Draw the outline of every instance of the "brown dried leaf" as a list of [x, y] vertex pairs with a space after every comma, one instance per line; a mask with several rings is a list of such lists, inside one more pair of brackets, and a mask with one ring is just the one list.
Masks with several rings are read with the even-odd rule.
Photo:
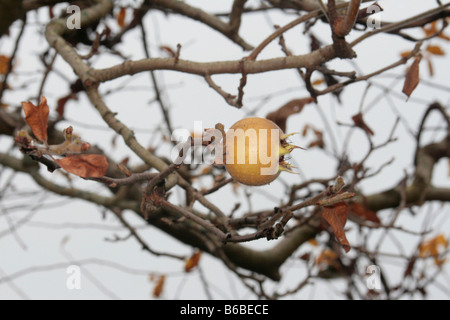
[[41, 141], [46, 142], [47, 140], [47, 126], [49, 111], [49, 107], [48, 107], [46, 98], [43, 95], [41, 98], [40, 104], [37, 106], [30, 102], [22, 102], [22, 107], [24, 111], [25, 115], [25, 120], [30, 127], [34, 135]]
[[410, 56], [411, 52], [412, 51], [404, 51], [400, 53], [400, 55], [402, 58], [406, 58]]
[[306, 124], [303, 129], [302, 132], [302, 136], [305, 137], [307, 133], [310, 129], [311, 128], [309, 124]]
[[344, 229], [350, 209], [350, 207], [344, 202], [339, 202], [334, 205], [330, 207], [323, 207], [322, 217], [325, 219], [332, 228], [338, 242], [342, 245], [343, 249], [347, 252], [351, 249], [350, 245], [346, 237]]
[[286, 123], [287, 119], [290, 115], [295, 114], [301, 112], [304, 106], [314, 101], [314, 98], [308, 97], [310, 98], [295, 99], [290, 101], [281, 107], [277, 110], [267, 114], [266, 118], [274, 122], [280, 127], [283, 132], [286, 132]]
[[444, 39], [448, 41], [450, 41], [450, 37], [446, 35], [437, 28], [437, 21], [434, 21], [422, 27], [423, 32], [424, 30], [425, 36], [426, 37], [432, 37], [437, 35], [438, 38]]
[[118, 25], [122, 28], [126, 27], [125, 26], [126, 9], [125, 7], [121, 7], [119, 12], [116, 18]]
[[165, 275], [161, 275], [158, 279], [156, 284], [153, 290], [153, 296], [156, 298], [160, 297], [163, 291], [163, 287], [165, 282]]
[[424, 30], [425, 36], [425, 37], [429, 37], [434, 35], [434, 34], [438, 33], [437, 24], [437, 23], [438, 22], [434, 21], [422, 27], [423, 32]]
[[449, 41], [450, 41], [450, 36], [445, 35], [443, 32], [442, 33], [438, 33], [440, 34], [436, 37]]
[[64, 117], [66, 103], [70, 100], [75, 98], [73, 94], [70, 94], [66, 96], [59, 99], [58, 98], [56, 111], [61, 119], [65, 118]]
[[419, 65], [422, 58], [421, 54], [417, 55], [412, 64], [407, 72], [402, 92], [406, 94], [409, 98], [412, 93], [415, 89], [419, 83], [420, 79], [419, 74]]
[[308, 148], [311, 148], [316, 146], [320, 148], [324, 148], [323, 132], [313, 127], [312, 125], [306, 124], [303, 129], [302, 134], [304, 137], [310, 131], [312, 131], [316, 137], [316, 140], [312, 141], [308, 146]]
[[363, 118], [363, 114], [359, 113], [351, 117], [356, 127], [358, 127], [364, 130], [367, 134], [372, 135], [374, 135], [374, 133], [366, 123]]
[[305, 253], [301, 255], [300, 254], [299, 259], [306, 261], [309, 261], [311, 258], [311, 254], [309, 253]]
[[445, 53], [440, 46], [436, 45], [429, 45], [426, 49], [427, 52], [429, 52], [434, 55], [438, 55], [442, 56], [446, 54]]
[[373, 222], [378, 224], [381, 223], [381, 222], [376, 213], [377, 212], [368, 209], [363, 205], [355, 202], [351, 204], [351, 210], [353, 214], [365, 220]]
[[318, 79], [314, 81], [310, 84], [313, 86], [317, 86], [325, 82], [325, 80], [323, 79]]
[[55, 160], [64, 170], [83, 178], [88, 178], [103, 177], [106, 173], [109, 165], [107, 159], [103, 155], [91, 154], [83, 154], [79, 155], [74, 155], [65, 157], [65, 158]]
[[447, 239], [443, 234], [439, 234], [431, 239], [422, 242], [419, 246], [419, 258], [426, 258], [430, 257], [434, 258], [434, 263], [435, 261], [436, 266], [440, 266], [446, 262], [447, 260], [439, 257], [440, 253], [440, 248], [446, 249], [449, 244]]
[[185, 272], [189, 272], [197, 266], [199, 262], [202, 252], [203, 251], [197, 251], [186, 261], [185, 266]]
[[7, 73], [9, 69], [10, 58], [4, 55], [0, 55], [0, 74], [4, 74], [3, 75]]
[[317, 256], [314, 262], [319, 268], [323, 270], [331, 266], [335, 266], [338, 258], [338, 255], [333, 251], [328, 248], [326, 248]]

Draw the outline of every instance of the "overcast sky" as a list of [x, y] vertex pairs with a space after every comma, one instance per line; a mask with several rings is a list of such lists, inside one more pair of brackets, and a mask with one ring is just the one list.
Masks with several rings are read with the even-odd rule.
[[[142, 251], [134, 239], [114, 242], [115, 236], [125, 237], [127, 233], [111, 213], [102, 214], [101, 208], [76, 200], [56, 197], [39, 189], [29, 178], [18, 176], [18, 197], [12, 191], [0, 204], [0, 299], [109, 299], [150, 299], [154, 284], [149, 279], [150, 274], [165, 274], [167, 282], [162, 297], [168, 299], [182, 298], [203, 299], [207, 296], [198, 271], [185, 275], [182, 263], [166, 258], [158, 258]], [[194, 122], [201, 120], [204, 128], [213, 127], [219, 121], [227, 127], [247, 115], [265, 116], [291, 99], [307, 97], [307, 92], [294, 69], [249, 76], [245, 90], [244, 107], [240, 110], [230, 107], [201, 77], [173, 72], [156, 72], [163, 90], [163, 97], [169, 106], [174, 128], [193, 130]], [[381, 173], [362, 184], [363, 192], [370, 194], [395, 185], [407, 174], [413, 174], [414, 141], [410, 131], [416, 130], [426, 107], [423, 102], [438, 100], [448, 108], [450, 101], [450, 93], [421, 83], [408, 102], [401, 94], [404, 65], [375, 79], [364, 100], [363, 107], [368, 123], [375, 133], [374, 143], [386, 141], [398, 113], [402, 116], [397, 132], [399, 142], [376, 153], [367, 163], [374, 168], [394, 157], [394, 162]], [[152, 57], [165, 55], [159, 48], [163, 45], [174, 48], [181, 43], [181, 58], [198, 61], [215, 61], [240, 59], [247, 54], [224, 37], [196, 22], [152, 11], [146, 17], [145, 24]], [[153, 134], [163, 120], [155, 103], [150, 103], [154, 97], [148, 74], [141, 74], [131, 78], [127, 77], [102, 85], [101, 89], [110, 108], [118, 113], [119, 119], [134, 129], [142, 145], [158, 147], [158, 152], [167, 154], [170, 150], [155, 145], [162, 137]], [[331, 95], [320, 97], [317, 105], [308, 105], [300, 114], [289, 117], [287, 132], [301, 131], [307, 123], [326, 130], [325, 141], [340, 155], [348, 128], [335, 125], [336, 121], [351, 124], [351, 115], [358, 114], [367, 84], [359, 83], [346, 88], [342, 96], [342, 105]], [[18, 105], [21, 101], [35, 98], [43, 68], [37, 56], [48, 48], [42, 34], [49, 10], [41, 9], [38, 14], [30, 13], [26, 30], [10, 81], [17, 90], [6, 92], [5, 99], [10, 105]], [[115, 139], [84, 95], [80, 94], [79, 99], [68, 104], [65, 123], [61, 123], [61, 130], [70, 124], [90, 143], [100, 145], [118, 160], [130, 156], [132, 162], [138, 163], [120, 139]], [[334, 60], [328, 66], [340, 71], [357, 71], [365, 74], [398, 60], [400, 53], [413, 48], [414, 44], [398, 37], [381, 35], [369, 39], [355, 48], [358, 58], [353, 61]], [[242, 201], [240, 214], [249, 209], [245, 201], [245, 191], [252, 193], [252, 210], [276, 206], [283, 195], [281, 180], [257, 189], [240, 188], [237, 198], [229, 187], [209, 198], [226, 211], [231, 211], [237, 201]], [[205, 278], [210, 281], [210, 292], [218, 299], [244, 299], [252, 297], [220, 261], [203, 255], [200, 266]], [[296, 150], [291, 159], [299, 167], [300, 175], [282, 174], [281, 179], [287, 182], [299, 182], [305, 179], [328, 177], [335, 171], [335, 162], [317, 148], [305, 151]], [[274, 10], [261, 14], [244, 15], [240, 35], [254, 46], [272, 33], [274, 24], [283, 25], [295, 19], [295, 15]], [[140, 234], [155, 250], [190, 256], [192, 250], [145, 223], [133, 213], [126, 213], [125, 218], [139, 229]], [[380, 15], [385, 21], [397, 21], [436, 6], [435, 0], [413, 0], [403, 1], [381, 0], [380, 5], [385, 9]], [[51, 73], [44, 91], [53, 114], [57, 100], [68, 93], [68, 86], [58, 73]], [[420, 73], [424, 79], [449, 86], [449, 56], [433, 57], [434, 77], [430, 77], [424, 63]], [[343, 298], [337, 293], [342, 283], [338, 281], [328, 286], [314, 285], [299, 293], [295, 298]], [[130, 32], [118, 49], [132, 60], [145, 57], [138, 30]], [[309, 39], [303, 35], [304, 26], [299, 26], [284, 34], [288, 47], [296, 54], [309, 52]], [[367, 140], [362, 132], [353, 132], [350, 142], [350, 159], [358, 162], [367, 150]], [[274, 287], [289, 287], [289, 281], [298, 281], [305, 275], [300, 262], [288, 261], [283, 268], [286, 278]], [[82, 273], [81, 290], [68, 290], [66, 269], [68, 261], [77, 261]], [[186, 2], [207, 11], [222, 12], [229, 10], [232, 1], [191, 0]], [[432, 180], [439, 186], [450, 187], [447, 161], [440, 161], [435, 170]], [[0, 54], [9, 55], [22, 23], [16, 22], [11, 29], [11, 36], [0, 39]], [[236, 92], [240, 75], [222, 75], [213, 79], [228, 92]], [[92, 58], [93, 67], [107, 67], [121, 62], [119, 57], [103, 54], [101, 59]], [[275, 40], [260, 55], [260, 59], [284, 56]], [[66, 78], [75, 79], [72, 69], [58, 56], [55, 67]], [[325, 43], [330, 43], [329, 26], [319, 25], [315, 34]], [[99, 184], [74, 179], [73, 183], [91, 191], [99, 190]], [[421, 231], [423, 220], [405, 217], [405, 223], [412, 229]], [[293, 142], [301, 146], [309, 144], [314, 137], [293, 136]], [[11, 147], [11, 140], [0, 135], [0, 150], [4, 152]], [[247, 245], [260, 248], [275, 245], [263, 239]], [[442, 210], [449, 212], [449, 206], [432, 205], [429, 210], [433, 215]], [[2, 170], [0, 177], [0, 189], [13, 173]], [[417, 245], [406, 237], [402, 243], [406, 252]], [[393, 263], [389, 276], [397, 276], [404, 270]], [[65, 178], [57, 173], [47, 174], [42, 171], [47, 177], [65, 183]], [[441, 231], [448, 235], [448, 220], [439, 220]], [[450, 46], [442, 41], [432, 40], [449, 52]], [[13, 281], [1, 282], [5, 275], [16, 275]], [[437, 298], [442, 297], [442, 291], [436, 290], [428, 293]], [[174, 191], [172, 200], [181, 200], [181, 192]], [[118, 91], [125, 83], [133, 89]], [[439, 137], [426, 136], [424, 142], [430, 141]], [[249, 6], [260, 1], [247, 1]], [[420, 31], [410, 31], [420, 36]], [[393, 92], [382, 93], [387, 88]], [[361, 33], [355, 32], [350, 39]]]

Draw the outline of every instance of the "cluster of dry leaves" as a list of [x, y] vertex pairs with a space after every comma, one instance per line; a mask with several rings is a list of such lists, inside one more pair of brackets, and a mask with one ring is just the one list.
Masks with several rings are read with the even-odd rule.
[[[44, 144], [40, 147], [38, 142], [30, 137], [24, 132], [19, 133], [19, 137], [16, 138], [16, 142], [22, 143], [22, 151], [25, 143], [27, 152], [39, 152], [38, 156], [47, 155], [66, 171], [84, 178], [92, 178], [103, 177], [106, 173], [109, 165], [105, 156], [96, 154], [85, 154], [81, 153], [91, 148], [89, 144], [82, 141], [72, 133], [72, 126], [64, 130], [65, 141], [61, 144], [57, 145], [48, 145], [48, 139], [47, 130], [49, 114], [49, 108], [47, 103], [47, 99], [43, 96], [40, 102], [37, 106], [30, 102], [22, 102], [22, 107], [25, 114], [25, 120], [32, 132], [39, 142]], [[55, 159], [53, 155], [59, 155], [65, 157]]]

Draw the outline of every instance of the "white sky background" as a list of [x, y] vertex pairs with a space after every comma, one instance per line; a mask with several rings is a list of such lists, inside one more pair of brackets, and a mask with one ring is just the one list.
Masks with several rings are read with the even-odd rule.
[[[179, 298], [202, 299], [206, 297], [198, 271], [185, 275], [182, 263], [166, 258], [158, 258], [141, 251], [135, 240], [106, 242], [116, 234], [123, 238], [128, 234], [110, 212], [103, 218], [98, 208], [80, 201], [56, 197], [41, 191], [27, 178], [21, 177], [20, 191], [30, 191], [33, 195], [26, 199], [12, 195], [0, 206], [0, 278], [32, 267], [56, 265], [55, 269], [29, 272], [7, 283], [0, 283], [0, 299], [72, 299], [76, 298], [93, 299], [119, 298], [124, 299], [150, 299], [154, 284], [148, 280], [148, 273], [167, 274], [167, 279], [162, 298], [169, 299]], [[295, 71], [289, 70], [248, 76], [244, 99], [244, 107], [240, 110], [230, 107], [201, 77], [173, 72], [157, 72], [164, 98], [169, 106], [174, 128], [193, 129], [194, 121], [202, 120], [204, 128], [213, 127], [219, 121], [227, 127], [247, 115], [264, 116], [294, 98], [309, 96]], [[398, 111], [403, 118], [396, 132], [399, 142], [375, 152], [367, 163], [375, 169], [395, 156], [395, 162], [380, 174], [362, 183], [363, 191], [368, 194], [394, 186], [407, 174], [413, 174], [412, 162], [415, 142], [408, 129], [416, 130], [426, 107], [422, 102], [437, 100], [449, 108], [450, 94], [421, 83], [407, 103], [401, 93], [402, 78], [394, 79], [404, 73], [405, 65], [376, 78], [363, 103], [364, 117], [375, 133], [374, 143], [382, 143], [387, 139]], [[178, 42], [182, 45], [181, 58], [198, 61], [238, 60], [247, 54], [223, 36], [197, 22], [152, 11], [145, 19], [152, 57], [165, 55], [158, 47], [165, 45], [175, 48]], [[132, 78], [122, 79], [102, 85], [101, 90], [116, 89], [105, 98], [108, 106], [118, 113], [119, 119], [135, 130], [141, 144], [154, 146], [161, 139], [151, 134], [163, 122], [157, 103], [148, 104], [154, 97], [148, 73], [143, 73]], [[335, 149], [341, 154], [347, 129], [335, 125], [336, 121], [351, 123], [351, 116], [358, 113], [366, 83], [348, 86], [342, 95], [343, 105], [339, 105], [333, 95], [320, 96], [318, 107], [313, 104], [307, 105], [302, 112], [289, 118], [287, 132], [301, 131], [306, 124], [313, 124], [318, 128], [325, 128], [317, 108], [321, 109], [331, 126], [326, 133], [325, 143], [331, 145], [336, 141]], [[8, 91], [4, 99], [13, 106], [36, 96], [42, 72], [26, 76], [31, 71], [42, 71], [42, 64], [35, 59], [48, 47], [42, 36], [42, 22], [48, 19], [47, 8], [29, 16], [30, 25], [21, 44], [15, 73], [9, 82], [16, 85], [32, 83], [23, 90]], [[71, 125], [87, 141], [98, 144], [119, 160], [132, 154], [119, 139], [111, 146], [114, 136], [109, 132], [84, 95], [80, 93], [79, 100], [68, 103], [66, 112], [67, 122], [61, 128]], [[358, 57], [354, 62], [363, 73], [368, 73], [398, 60], [400, 52], [413, 49], [414, 44], [395, 36], [375, 36], [355, 47]], [[242, 202], [240, 214], [248, 210], [244, 194], [245, 189], [251, 193], [252, 209], [270, 208], [279, 204], [273, 200], [283, 196], [282, 185], [277, 180], [269, 186], [260, 188], [240, 188], [240, 198], [235, 198], [228, 187], [210, 196], [219, 207], [228, 213], [238, 201]], [[214, 298], [243, 299], [252, 297], [218, 260], [203, 255], [200, 265]], [[317, 148], [306, 151], [296, 150], [292, 158], [301, 172], [301, 176], [282, 174], [281, 180], [300, 182], [306, 179], [328, 177], [334, 172], [336, 164]], [[253, 45], [257, 45], [273, 31], [273, 24], [284, 25], [297, 17], [273, 10], [266, 13], [245, 15], [241, 27], [241, 36]], [[148, 227], [132, 213], [124, 215], [129, 222], [139, 227], [140, 234], [154, 250], [189, 255], [192, 250], [152, 227]], [[380, 5], [386, 10], [380, 14], [383, 20], [396, 21], [435, 7], [435, 0], [415, 0], [403, 1], [381, 0]], [[430, 79], [425, 63], [420, 64], [423, 79], [449, 86], [450, 72], [450, 46], [442, 40], [433, 40], [429, 43], [441, 45], [448, 55], [433, 58], [436, 74]], [[67, 83], [55, 73], [51, 73], [44, 91], [53, 112], [58, 99], [68, 93]], [[72, 259], [82, 261], [82, 290], [66, 290], [66, 266], [57, 266]], [[291, 298], [339, 298], [339, 281], [327, 286], [310, 286]], [[296, 55], [309, 51], [309, 40], [303, 34], [303, 25], [285, 33], [286, 44]], [[139, 30], [130, 32], [118, 49], [132, 59], [144, 58]], [[363, 132], [355, 129], [350, 142], [350, 160], [358, 162], [367, 150], [367, 141]], [[287, 275], [280, 285], [285, 288], [304, 279], [304, 268], [297, 261], [288, 261], [283, 268]], [[230, 9], [232, 1], [191, 0], [186, 2], [207, 11], [224, 12]], [[447, 161], [441, 160], [435, 169], [433, 179], [437, 186], [450, 187]], [[236, 93], [240, 75], [214, 76], [216, 83], [229, 92]], [[9, 55], [21, 24], [16, 22], [11, 29], [11, 36], [0, 40], [0, 54]], [[284, 56], [276, 40], [260, 54], [259, 59]], [[340, 71], [352, 71], [356, 68], [349, 61], [335, 60], [327, 66]], [[122, 62], [116, 57], [92, 59], [94, 67], [106, 67]], [[329, 26], [313, 27], [316, 35], [327, 45], [330, 41]], [[74, 78], [71, 68], [59, 56], [55, 67], [67, 77]], [[403, 218], [408, 228], [421, 232], [424, 219]], [[80, 181], [74, 176], [74, 183], [92, 191], [100, 189], [97, 183]], [[314, 139], [313, 135], [305, 137], [295, 136], [293, 142], [304, 147]], [[406, 236], [401, 241], [407, 253], [418, 244]], [[433, 205], [428, 214], [434, 215], [443, 210], [450, 213], [449, 206]], [[394, 262], [388, 276], [394, 278], [404, 270]], [[11, 147], [11, 142], [0, 135], [0, 150], [4, 151]], [[448, 236], [449, 221], [439, 220], [439, 230]], [[260, 240], [247, 245], [263, 248], [276, 243]], [[438, 289], [429, 292], [431, 298], [448, 298]], [[8, 170], [0, 175], [0, 189], [11, 174]], [[116, 90], [124, 84], [148, 89]], [[64, 177], [55, 173], [46, 177], [65, 183]], [[375, 84], [393, 89], [391, 94], [385, 95]], [[437, 141], [439, 137], [425, 136], [423, 142]], [[156, 152], [168, 155], [168, 148], [159, 148]], [[450, 287], [447, 265], [445, 287]], [[15, 232], [9, 232], [12, 223], [17, 226]], [[430, 125], [439, 118], [431, 116]], [[173, 200], [181, 194], [175, 191]], [[247, 1], [257, 6], [258, 1]], [[360, 35], [356, 31], [350, 38]]]

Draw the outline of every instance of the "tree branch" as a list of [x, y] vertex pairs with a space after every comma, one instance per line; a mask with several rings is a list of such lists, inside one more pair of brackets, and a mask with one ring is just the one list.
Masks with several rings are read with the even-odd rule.
[[[432, 172], [437, 161], [443, 157], [450, 157], [450, 136], [448, 136], [438, 143], [433, 143], [423, 147], [418, 150], [416, 160], [416, 170], [415, 177], [412, 183], [403, 190], [406, 201], [406, 205], [420, 204], [425, 201], [448, 201], [450, 197], [450, 189], [432, 187], [431, 182]], [[365, 197], [359, 197], [358, 201], [362, 201], [369, 210], [378, 211], [384, 209], [397, 207], [402, 202], [402, 191], [401, 187], [397, 187]]]
[[245, 3], [248, 1], [246, 0], [234, 0], [231, 11], [230, 16], [229, 27], [230, 25], [230, 34], [237, 34], [239, 30], [241, 22], [242, 15]]
[[154, 70], [171, 70], [188, 73], [195, 74], [202, 76], [218, 74], [237, 74], [242, 72], [242, 67], [244, 67], [246, 74], [253, 74], [271, 71], [313, 66], [322, 64], [334, 58], [334, 48], [330, 45], [304, 55], [293, 56], [254, 61], [246, 60], [226, 61], [206, 62], [205, 63], [178, 59], [177, 64], [175, 58], [159, 58], [145, 59], [134, 61], [128, 61], [121, 64], [104, 69], [90, 69], [89, 74], [95, 79], [101, 82], [104, 82], [118, 78], [125, 75], [133, 75], [140, 72]]
[[240, 46], [245, 50], [251, 50], [253, 47], [249, 44], [237, 34], [233, 28], [230, 28], [230, 25], [224, 22], [220, 19], [198, 8], [192, 6], [186, 3], [181, 1], [163, 0], [154, 0], [150, 1], [157, 6], [167, 9], [173, 10], [173, 11], [182, 15], [201, 22], [218, 31]]

